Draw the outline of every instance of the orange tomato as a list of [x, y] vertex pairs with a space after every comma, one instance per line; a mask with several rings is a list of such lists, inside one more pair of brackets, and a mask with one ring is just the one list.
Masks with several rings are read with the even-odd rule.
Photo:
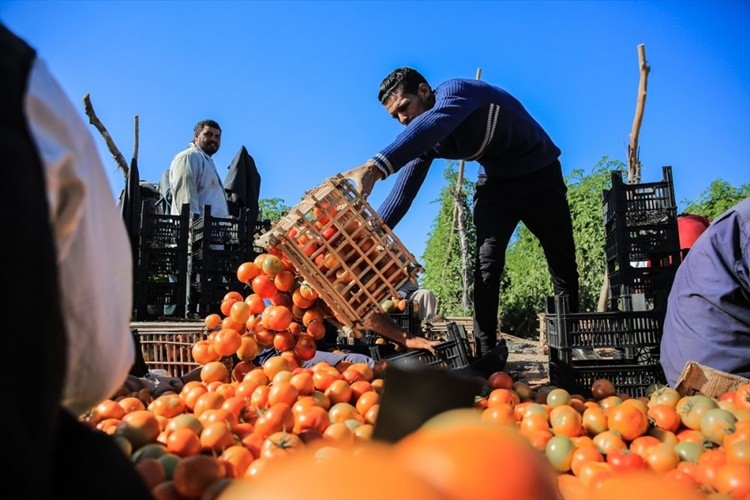
[[[555, 477], [545, 459], [513, 428], [487, 424], [467, 416], [454, 418], [438, 425], [425, 424], [393, 445], [393, 459], [404, 469], [434, 485], [446, 498], [554, 498], [558, 496]], [[494, 480], [478, 481], [476, 477], [492, 478]], [[505, 450], [502, 454], [496, 450]]]
[[636, 438], [643, 435], [648, 429], [649, 424], [648, 417], [641, 409], [634, 405], [622, 403], [613, 407], [607, 417], [607, 425], [610, 430], [618, 432], [625, 441], [631, 441]]

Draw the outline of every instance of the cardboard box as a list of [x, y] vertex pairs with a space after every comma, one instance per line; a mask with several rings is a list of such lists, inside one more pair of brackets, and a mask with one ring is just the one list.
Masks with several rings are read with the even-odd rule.
[[724, 393], [733, 391], [744, 384], [750, 383], [750, 379], [720, 371], [690, 360], [685, 366], [675, 386], [675, 390], [682, 396], [688, 396], [697, 394], [701, 394], [712, 398], [719, 399]]

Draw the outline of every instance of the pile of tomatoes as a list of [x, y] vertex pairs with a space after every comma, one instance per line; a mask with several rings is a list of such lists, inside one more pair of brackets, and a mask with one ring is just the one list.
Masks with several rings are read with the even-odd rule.
[[[252, 290], [246, 297], [231, 291], [221, 303], [221, 313], [204, 318], [207, 338], [194, 344], [191, 355], [201, 365], [199, 381], [186, 382], [179, 393], [169, 392], [155, 398], [144, 391], [104, 400], [80, 419], [111, 436], [132, 460], [157, 499], [284, 498], [750, 498], [750, 384], [746, 384], [715, 399], [700, 395], [682, 396], [670, 387], [655, 388], [648, 397], [631, 398], [616, 392], [610, 380], [596, 380], [589, 399], [552, 386], [534, 388], [502, 371], [491, 374], [473, 406], [441, 413], [395, 444], [372, 440], [386, 382], [366, 364], [341, 362], [334, 367], [322, 362], [305, 369], [301, 364], [315, 354], [315, 341], [324, 335], [323, 319], [329, 314], [313, 287], [298, 278], [291, 263], [280, 254], [266, 253], [238, 267], [237, 278]], [[264, 347], [275, 347], [279, 352], [259, 365], [252, 363]], [[231, 367], [221, 361], [229, 356], [240, 359]]]

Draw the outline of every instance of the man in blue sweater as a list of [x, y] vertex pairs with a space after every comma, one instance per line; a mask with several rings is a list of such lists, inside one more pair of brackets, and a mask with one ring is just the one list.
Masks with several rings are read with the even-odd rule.
[[451, 79], [433, 89], [419, 72], [410, 68], [398, 68], [381, 82], [378, 98], [388, 113], [406, 127], [395, 140], [362, 165], [342, 174], [354, 181], [363, 197], [367, 197], [377, 181], [399, 172], [395, 185], [377, 212], [391, 228], [395, 227], [408, 210], [426, 176], [431, 163], [436, 158], [475, 161], [479, 164], [479, 175], [476, 183], [473, 218], [476, 230], [477, 244], [474, 281], [474, 330], [478, 360], [472, 366], [485, 376], [504, 367], [508, 352], [504, 340], [498, 338], [498, 314], [500, 281], [504, 266], [506, 247], [520, 221], [538, 238], [544, 250], [555, 293], [568, 295], [571, 312], [578, 310], [578, 276], [571, 219], [559, 158], [560, 150], [518, 100], [502, 89], [477, 80]]

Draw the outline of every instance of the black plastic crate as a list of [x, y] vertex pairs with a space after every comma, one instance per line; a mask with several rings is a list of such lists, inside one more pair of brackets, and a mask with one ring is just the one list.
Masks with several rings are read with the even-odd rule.
[[556, 296], [547, 298], [546, 313], [545, 317], [547, 338], [551, 362], [573, 363], [576, 353], [592, 352], [595, 354], [602, 353], [643, 364], [659, 363], [659, 348], [662, 335], [664, 311], [657, 309], [638, 311], [616, 311], [572, 313], [568, 312], [567, 296]]
[[186, 310], [186, 290], [184, 282], [158, 282], [153, 281], [139, 284], [138, 293], [135, 304], [134, 319], [139, 321], [172, 317], [177, 318], [184, 318]]
[[403, 367], [429, 366], [438, 368], [459, 369], [469, 365], [468, 346], [468, 340], [465, 329], [455, 323], [448, 323], [445, 330], [449, 339], [439, 344], [435, 348], [437, 355], [432, 355], [429, 351], [421, 350], [413, 350], [383, 358], [378, 357], [378, 351], [371, 351], [373, 359], [384, 359], [396, 366]]
[[215, 275], [211, 277], [206, 277], [203, 281], [191, 284], [189, 293], [187, 315], [192, 318], [203, 318], [209, 314], [221, 312], [220, 306], [224, 296], [231, 291], [236, 291], [244, 295], [250, 293], [246, 285], [237, 281], [236, 277], [232, 280], [227, 280], [221, 275]]
[[666, 379], [659, 363], [653, 363], [648, 365], [628, 364], [616, 364], [616, 362], [598, 362], [589, 361], [580, 363], [549, 362], [549, 368], [550, 384], [587, 397], [592, 397], [591, 386], [597, 379], [607, 379], [612, 382], [617, 393], [625, 393], [634, 398], [647, 395], [647, 389], [654, 384], [666, 384]]
[[618, 219], [619, 225], [623, 228], [657, 224], [667, 219], [676, 219], [677, 204], [675, 200], [671, 166], [662, 166], [663, 180], [658, 182], [630, 184], [623, 182], [621, 171], [611, 171], [611, 189], [603, 191], [604, 217], [605, 226], [609, 225], [613, 220]]
[[672, 286], [678, 265], [662, 267], [625, 267], [612, 270], [608, 270], [608, 274], [610, 293], [613, 298], [637, 294], [642, 294], [648, 299], [652, 300], [655, 309], [664, 310], [669, 292]]
[[631, 228], [622, 229], [615, 224], [608, 225], [605, 237], [605, 249], [607, 262], [611, 265], [616, 265], [621, 262], [644, 262], [653, 267], [659, 267], [677, 265], [680, 261], [681, 250], [680, 252], [678, 227], [675, 219], [669, 219], [660, 224], [647, 227]]

